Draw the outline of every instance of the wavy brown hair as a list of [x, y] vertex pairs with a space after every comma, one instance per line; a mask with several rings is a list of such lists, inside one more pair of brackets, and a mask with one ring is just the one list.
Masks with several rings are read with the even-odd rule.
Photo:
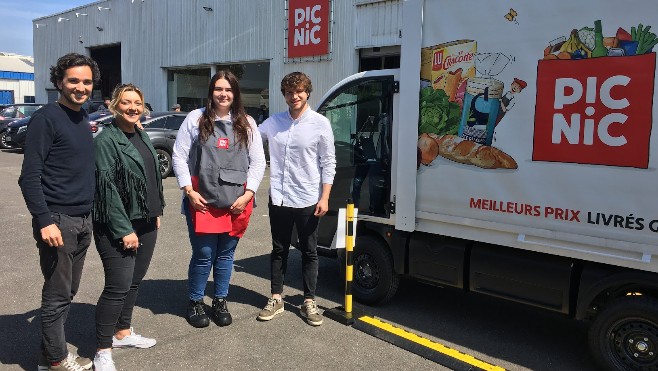
[[112, 95], [111, 102], [108, 108], [111, 113], [115, 116], [118, 115], [117, 107], [119, 104], [124, 93], [131, 91], [135, 92], [140, 98], [142, 102], [143, 107], [143, 111], [142, 115], [149, 115], [150, 111], [146, 107], [144, 103], [144, 95], [140, 88], [131, 83], [117, 85], [113, 91]]
[[294, 91], [298, 89], [304, 90], [309, 96], [313, 89], [311, 79], [305, 74], [301, 72], [292, 72], [283, 77], [280, 85], [281, 93], [285, 96], [287, 90]]
[[232, 121], [233, 130], [240, 147], [247, 147], [251, 132], [251, 128], [246, 115], [242, 101], [238, 80], [230, 71], [224, 70], [219, 70], [211, 79], [208, 90], [208, 100], [204, 111], [199, 120], [199, 140], [204, 142], [214, 133], [215, 117], [215, 111], [213, 95], [216, 82], [220, 79], [225, 79], [231, 87], [233, 95], [233, 100], [230, 110]]

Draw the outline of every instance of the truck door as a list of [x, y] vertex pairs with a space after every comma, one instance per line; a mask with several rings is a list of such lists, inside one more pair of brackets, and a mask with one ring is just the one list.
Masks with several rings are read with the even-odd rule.
[[317, 111], [327, 117], [331, 123], [334, 135], [337, 161], [336, 174], [330, 198], [330, 212], [322, 220], [319, 228], [318, 245], [323, 246], [330, 246], [336, 229], [337, 221], [337, 209], [345, 207], [348, 199], [352, 199], [359, 212], [359, 216], [368, 216], [380, 219], [390, 219], [391, 210], [391, 156], [393, 105], [393, 95], [395, 83], [392, 75], [365, 77], [351, 81], [340, 87], [325, 99]]

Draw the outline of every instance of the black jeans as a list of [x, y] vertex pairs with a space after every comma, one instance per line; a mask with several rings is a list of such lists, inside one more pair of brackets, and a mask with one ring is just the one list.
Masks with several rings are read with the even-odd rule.
[[302, 267], [304, 299], [314, 299], [317, 282], [318, 270], [317, 239], [317, 230], [319, 218], [313, 215], [316, 205], [304, 208], [292, 208], [273, 205], [270, 199], [269, 206], [269, 215], [273, 247], [270, 258], [271, 264], [271, 294], [279, 294], [283, 292], [284, 279], [287, 269], [287, 263], [293, 226], [295, 226], [298, 236], [298, 248], [302, 255]]
[[70, 216], [58, 213], [52, 213], [53, 220], [61, 232], [64, 245], [60, 247], [51, 247], [42, 241], [40, 229], [33, 220], [33, 234], [39, 251], [40, 265], [44, 280], [42, 291], [41, 310], [41, 323], [42, 327], [41, 346], [49, 362], [58, 362], [67, 357], [68, 351], [64, 329], [72, 300], [78, 290], [87, 250], [91, 242], [92, 233], [91, 220], [90, 216]]
[[112, 337], [116, 331], [131, 328], [132, 314], [138, 292], [139, 285], [146, 274], [152, 258], [157, 237], [156, 217], [147, 221], [143, 219], [132, 221], [132, 225], [141, 245], [137, 250], [124, 250], [121, 239], [112, 239], [106, 225], [99, 223], [94, 223], [94, 238], [96, 246], [103, 264], [105, 276], [105, 285], [97, 304], [96, 311], [96, 327], [97, 349], [112, 348]]

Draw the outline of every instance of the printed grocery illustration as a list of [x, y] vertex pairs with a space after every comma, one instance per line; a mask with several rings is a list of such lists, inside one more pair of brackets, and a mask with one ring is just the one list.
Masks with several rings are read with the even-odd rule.
[[485, 169], [515, 169], [519, 166], [512, 157], [499, 148], [493, 146], [494, 130], [504, 116], [514, 105], [514, 99], [528, 84], [520, 78], [515, 78], [506, 90], [504, 83], [495, 78], [514, 61], [514, 57], [503, 53], [477, 53], [477, 43], [472, 40], [459, 40], [451, 42], [421, 49], [421, 80], [418, 155], [418, 165], [429, 165], [439, 156], [458, 163], [476, 166]]
[[652, 116], [656, 58], [652, 48], [658, 43], [657, 35], [651, 31], [651, 26], [640, 25], [627, 28], [614, 26], [614, 36], [606, 36], [601, 20], [594, 20], [591, 24], [571, 31], [568, 36], [561, 36], [547, 43], [537, 69], [537, 95], [535, 113], [532, 160], [626, 167], [648, 169]]

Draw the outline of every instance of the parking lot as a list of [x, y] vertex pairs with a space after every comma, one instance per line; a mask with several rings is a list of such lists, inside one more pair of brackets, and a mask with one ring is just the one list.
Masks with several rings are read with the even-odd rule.
[[[442, 370], [447, 368], [367, 334], [327, 319], [321, 327], [308, 326], [295, 309], [302, 303], [299, 253], [291, 252], [285, 295], [286, 313], [268, 322], [259, 322], [255, 318], [269, 296], [269, 262], [270, 236], [266, 200], [268, 181], [267, 174], [256, 196], [260, 204], [254, 211], [249, 229], [237, 247], [234, 273], [229, 294], [229, 308], [234, 320], [231, 326], [220, 328], [213, 324], [203, 329], [192, 328], [185, 322], [187, 266], [191, 252], [184, 220], [180, 213], [180, 194], [174, 177], [165, 178], [165, 196], [167, 205], [151, 267], [140, 289], [133, 324], [137, 332], [157, 339], [157, 346], [144, 350], [114, 350], [114, 358], [119, 370], [191, 370], [206, 369], [245, 370], [296, 370], [307, 369], [330, 370]], [[508, 370], [596, 370], [587, 352], [586, 326], [554, 314], [484, 297], [403, 281], [398, 294], [389, 304], [374, 308], [355, 305], [356, 309], [431, 340]], [[22, 152], [9, 150], [0, 152], [0, 234], [4, 257], [0, 262], [0, 284], [3, 300], [0, 306], [0, 370], [35, 370], [39, 338], [38, 310], [42, 280], [30, 225], [31, 218], [24, 204], [17, 182], [22, 161]], [[92, 243], [88, 253], [80, 289], [69, 314], [67, 333], [69, 344], [83, 355], [92, 356], [95, 350], [94, 323], [94, 307], [103, 286], [102, 264]], [[318, 287], [318, 304], [324, 309], [341, 305], [343, 298], [343, 287], [336, 260], [321, 257]]]

